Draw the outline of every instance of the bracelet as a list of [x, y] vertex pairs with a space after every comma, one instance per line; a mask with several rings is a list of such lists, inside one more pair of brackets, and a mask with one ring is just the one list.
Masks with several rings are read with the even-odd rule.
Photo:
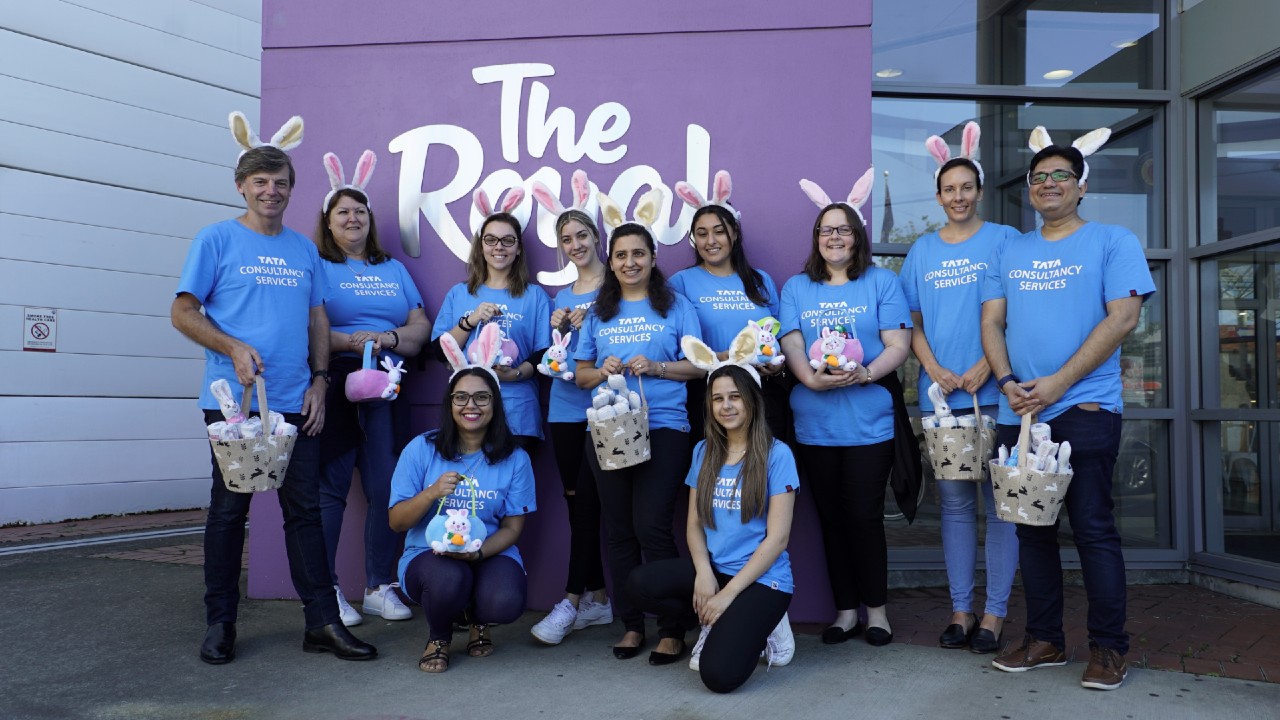
[[1011, 381], [1017, 383], [1018, 379], [1014, 375], [1010, 373], [1000, 378], [997, 382], [998, 389], [1003, 393], [1006, 384]]
[[327, 382], [331, 381], [330, 380], [328, 369], [318, 369], [313, 371], [311, 378], [314, 381], [318, 377], [323, 378]]
[[522, 377], [522, 370], [518, 365], [515, 369], [516, 373], [516, 380], [519, 381]]
[[457, 324], [458, 327], [466, 332], [470, 332], [474, 330], [475, 326], [474, 324], [469, 326], [466, 324], [469, 317], [470, 313], [469, 313], [460, 317], [460, 318]]
[[665, 375], [667, 367], [667, 363], [664, 361], [659, 361], [659, 373], [658, 377], [661, 379], [665, 378]]
[[393, 336], [394, 344], [388, 349], [394, 349], [399, 346], [400, 339], [396, 330], [392, 330], [386, 331]]

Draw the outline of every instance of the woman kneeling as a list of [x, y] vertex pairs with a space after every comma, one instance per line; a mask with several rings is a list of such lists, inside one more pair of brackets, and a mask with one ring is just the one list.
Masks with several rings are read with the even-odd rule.
[[696, 445], [686, 483], [691, 488], [687, 527], [687, 541], [691, 557], [654, 562], [637, 568], [629, 578], [628, 590], [645, 610], [697, 618], [703, 627], [689, 663], [710, 690], [724, 694], [737, 688], [749, 678], [763, 651], [771, 665], [787, 664], [794, 653], [794, 641], [786, 614], [794, 589], [787, 551], [796, 491], [799, 484], [794, 458], [788, 447], [770, 435], [764, 412], [764, 398], [757, 381], [743, 366], [723, 365], [710, 374], [706, 399], [706, 439]]

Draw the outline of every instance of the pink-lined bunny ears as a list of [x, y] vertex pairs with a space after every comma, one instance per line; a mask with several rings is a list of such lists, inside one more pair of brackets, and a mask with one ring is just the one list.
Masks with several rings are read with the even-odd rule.
[[727, 209], [734, 215], [735, 219], [740, 219], [740, 212], [728, 203], [732, 190], [732, 182], [730, 174], [725, 170], [720, 170], [714, 175], [711, 200], [707, 200], [696, 188], [684, 181], [677, 182], [674, 189], [677, 196], [688, 205], [696, 210], [709, 205], [718, 205]]
[[[964, 127], [962, 132], [961, 153], [955, 157], [966, 159], [973, 163], [977, 171], [980, 185], [985, 184], [984, 171], [978, 159], [979, 155], [980, 128], [976, 122], [970, 121]], [[936, 180], [943, 166], [952, 159], [949, 146], [940, 136], [932, 135], [925, 142], [926, 149], [939, 165], [934, 175]]]
[[759, 387], [762, 383], [758, 370], [754, 366], [756, 351], [757, 332], [748, 324], [732, 339], [726, 360], [720, 360], [716, 352], [695, 336], [686, 335], [681, 338], [681, 350], [694, 366], [710, 374], [716, 370], [727, 365], [736, 365], [746, 370]]
[[[655, 186], [640, 197], [633, 214], [634, 222], [638, 223], [650, 228], [656, 223], [659, 217], [660, 208], [664, 206], [667, 190], [661, 186]], [[624, 210], [616, 201], [603, 192], [597, 192], [597, 199], [601, 208], [601, 216], [607, 232], [611, 234], [613, 230], [627, 222]]]
[[488, 195], [483, 188], [477, 188], [473, 194], [473, 206], [486, 218], [497, 213], [511, 213], [523, 200], [525, 196], [523, 187], [517, 186], [504, 191], [498, 198], [502, 202], [495, 207]]
[[234, 139], [241, 148], [241, 154], [255, 148], [270, 145], [287, 152], [299, 146], [302, 142], [304, 125], [301, 116], [294, 116], [284, 123], [268, 142], [261, 141], [253, 130], [245, 115], [239, 111], [234, 111], [229, 114], [229, 125]]
[[[852, 209], [865, 226], [866, 220], [860, 209], [868, 200], [873, 186], [874, 176], [874, 167], [869, 167], [865, 173], [856, 181], [846, 201], [840, 202]], [[799, 183], [806, 196], [821, 209], [834, 203], [823, 189], [815, 183], [806, 179], [801, 179]]]
[[567, 208], [561, 204], [558, 197], [541, 181], [535, 180], [531, 184], [533, 197], [542, 207], [558, 216], [571, 209], [585, 211], [590, 198], [590, 184], [585, 171], [579, 169], [574, 171], [571, 178], [571, 185], [574, 201], [572, 206]]
[[[1070, 145], [1077, 149], [1085, 159], [1083, 166], [1083, 174], [1078, 180], [1078, 186], [1083, 186], [1089, 176], [1089, 166], [1086, 158], [1095, 153], [1107, 142], [1111, 135], [1111, 129], [1103, 126], [1077, 138]], [[1037, 126], [1029, 137], [1028, 146], [1033, 152], [1038, 153], [1045, 148], [1055, 144], [1044, 126]], [[1028, 170], [1026, 183], [1030, 184], [1030, 170]]]
[[500, 381], [493, 366], [501, 354], [502, 331], [497, 324], [491, 322], [484, 325], [473, 345], [470, 360], [449, 332], [443, 333], [440, 337], [441, 343], [446, 359], [453, 370], [450, 376], [450, 382], [458, 372], [471, 368], [479, 368], [487, 371], [500, 385]]
[[366, 187], [376, 166], [376, 156], [372, 150], [366, 149], [359, 158], [351, 182], [346, 184], [344, 169], [340, 159], [332, 152], [326, 153], [323, 157], [323, 163], [332, 189], [325, 196], [322, 206], [322, 212], [327, 212], [334, 196], [342, 189], [354, 189], [367, 196]]

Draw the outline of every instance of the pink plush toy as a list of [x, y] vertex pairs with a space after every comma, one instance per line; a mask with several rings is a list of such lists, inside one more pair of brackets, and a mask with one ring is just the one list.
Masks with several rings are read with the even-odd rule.
[[847, 371], [855, 370], [864, 357], [864, 352], [859, 339], [847, 337], [844, 326], [837, 326], [835, 330], [824, 327], [819, 338], [815, 339], [809, 350], [810, 364], [815, 370], [835, 368]]
[[403, 361], [397, 365], [392, 365], [389, 358], [383, 358], [383, 366], [386, 371], [374, 368], [372, 357], [373, 341], [366, 341], [364, 348], [362, 369], [354, 371], [347, 375], [344, 388], [347, 399], [355, 403], [372, 402], [382, 400], [394, 400], [398, 395], [400, 378], [403, 374]]

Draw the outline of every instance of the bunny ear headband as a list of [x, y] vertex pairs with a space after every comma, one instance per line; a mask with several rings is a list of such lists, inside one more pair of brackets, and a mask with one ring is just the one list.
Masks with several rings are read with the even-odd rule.
[[[1093, 154], [1105, 144], [1111, 135], [1111, 128], [1103, 127], [1094, 130], [1076, 139], [1071, 143], [1071, 147], [1076, 148], [1086, 160], [1083, 164], [1083, 174], [1078, 180], [1078, 186], [1083, 186], [1089, 176], [1089, 166], [1087, 162], [1087, 157]], [[1033, 152], [1038, 153], [1045, 148], [1054, 144], [1044, 126], [1037, 126], [1032, 132], [1029, 138], [1028, 145]], [[1030, 170], [1028, 170], [1027, 183], [1030, 184]]]
[[693, 335], [684, 335], [681, 341], [681, 347], [685, 355], [694, 366], [710, 374], [716, 370], [727, 365], [737, 365], [749, 373], [759, 387], [761, 383], [761, 378], [753, 363], [756, 353], [756, 343], [757, 333], [748, 325], [735, 336], [731, 343], [726, 360], [719, 360], [715, 351]]
[[[664, 188], [656, 186], [641, 196], [633, 215], [634, 221], [649, 228], [658, 220], [660, 208], [665, 197]], [[608, 234], [627, 222], [623, 208], [605, 193], [597, 192], [597, 199], [601, 207], [602, 219]]]
[[[847, 200], [840, 202], [852, 209], [865, 226], [866, 220], [859, 208], [866, 203], [869, 198], [874, 178], [874, 167], [869, 169], [857, 180], [848, 196]], [[823, 208], [833, 203], [829, 196], [815, 183], [803, 178], [799, 183], [801, 188], [805, 193], [819, 208]]]
[[545, 209], [556, 214], [557, 218], [569, 210], [585, 211], [589, 199], [590, 187], [586, 172], [580, 169], [574, 171], [571, 178], [571, 185], [575, 204], [567, 208], [561, 204], [557, 196], [544, 184], [536, 179], [532, 183], [532, 194], [535, 200]]
[[441, 334], [441, 345], [447, 360], [453, 371], [450, 376], [450, 382], [460, 371], [472, 368], [479, 368], [488, 372], [499, 385], [500, 381], [493, 366], [501, 355], [502, 332], [497, 323], [490, 322], [484, 325], [473, 345], [472, 358], [475, 362], [470, 361], [459, 345], [449, 332]]
[[[674, 189], [677, 196], [683, 200], [685, 204], [697, 210], [710, 205], [717, 205], [726, 209], [739, 223], [741, 219], [740, 211], [728, 203], [732, 190], [732, 180], [727, 170], [720, 170], [714, 176], [710, 201], [704, 198], [698, 190], [688, 183], [684, 181], [677, 182]], [[692, 245], [692, 228], [689, 237]]]
[[237, 143], [241, 148], [241, 155], [250, 150], [264, 146], [272, 146], [286, 152], [295, 148], [301, 143], [303, 136], [303, 119], [299, 116], [293, 116], [274, 134], [269, 142], [262, 142], [253, 130], [245, 115], [239, 111], [233, 111], [229, 116], [229, 123], [232, 134]]
[[346, 183], [344, 170], [341, 162], [337, 156], [330, 151], [323, 156], [323, 161], [332, 189], [326, 194], [322, 206], [322, 212], [327, 212], [334, 196], [342, 189], [352, 189], [358, 191], [368, 197], [365, 189], [370, 179], [376, 165], [376, 156], [373, 151], [366, 149], [359, 158], [351, 183]]
[[473, 194], [473, 205], [486, 219], [490, 216], [499, 213], [511, 213], [525, 197], [525, 193], [522, 187], [517, 186], [505, 191], [498, 197], [502, 201], [496, 208], [483, 188], [477, 188]]
[[[984, 171], [978, 160], [979, 152], [980, 128], [976, 122], [971, 121], [965, 124], [962, 134], [961, 153], [955, 157], [966, 159], [973, 163], [977, 171], [979, 185], [985, 184]], [[935, 182], [944, 165], [951, 160], [950, 149], [944, 140], [940, 136], [932, 135], [925, 142], [926, 148], [938, 164], [938, 168], [935, 172]]]

